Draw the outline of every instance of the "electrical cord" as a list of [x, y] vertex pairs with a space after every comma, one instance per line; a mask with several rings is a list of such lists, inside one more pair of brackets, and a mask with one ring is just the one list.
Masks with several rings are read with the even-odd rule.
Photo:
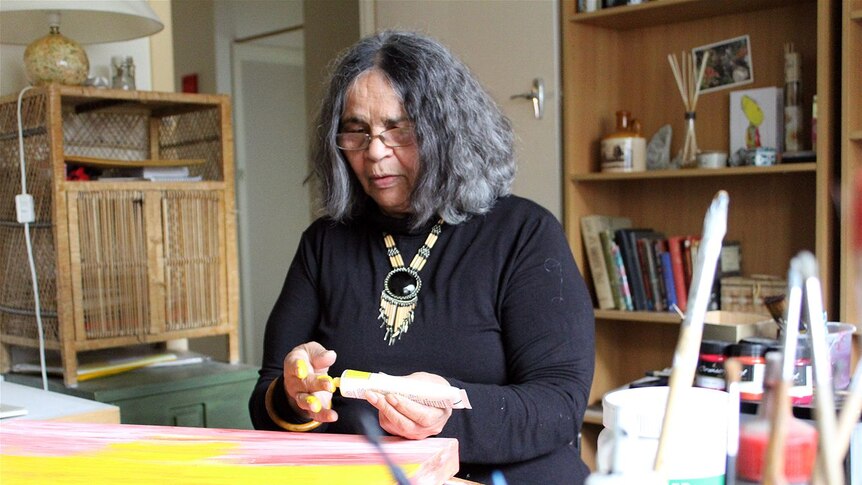
[[18, 222], [24, 224], [25, 240], [34, 296], [35, 312], [39, 342], [40, 364], [43, 390], [48, 390], [47, 371], [45, 352], [45, 342], [41, 312], [41, 304], [37, 276], [30, 231], [30, 224], [35, 221], [33, 197], [27, 192], [26, 177], [26, 167], [24, 153], [24, 143], [22, 113], [22, 101], [24, 93], [33, 87], [27, 86], [20, 91], [17, 102], [18, 139], [19, 143], [19, 158], [21, 174], [21, 194], [16, 197], [16, 211], [18, 215]]

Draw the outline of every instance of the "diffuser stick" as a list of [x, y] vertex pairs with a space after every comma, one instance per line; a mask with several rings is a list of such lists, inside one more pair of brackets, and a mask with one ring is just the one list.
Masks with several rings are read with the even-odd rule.
[[684, 105], [687, 128], [682, 150], [682, 163], [692, 162], [696, 158], [697, 148], [696, 133], [694, 127], [695, 114], [700, 88], [709, 56], [709, 52], [705, 52], [698, 67], [695, 59], [691, 54], [683, 52], [679, 61], [674, 54], [668, 54], [668, 60]]
[[700, 248], [694, 270], [685, 318], [680, 327], [680, 334], [674, 356], [663, 423], [654, 465], [654, 470], [658, 472], [664, 471], [664, 459], [670, 443], [676, 438], [679, 412], [674, 409], [679, 400], [679, 395], [692, 385], [696, 368], [706, 312], [723, 239], [726, 233], [729, 196], [723, 189], [715, 195], [705, 215], [703, 231]]

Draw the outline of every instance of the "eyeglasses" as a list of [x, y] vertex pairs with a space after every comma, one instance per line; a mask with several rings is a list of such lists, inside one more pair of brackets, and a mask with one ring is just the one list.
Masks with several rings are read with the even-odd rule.
[[378, 134], [373, 136], [367, 133], [357, 132], [352, 132], [338, 133], [336, 136], [336, 146], [341, 149], [350, 151], [365, 150], [370, 144], [373, 139], [380, 138], [383, 144], [391, 148], [401, 147], [411, 145], [415, 142], [415, 134], [412, 127], [396, 127], [384, 131]]

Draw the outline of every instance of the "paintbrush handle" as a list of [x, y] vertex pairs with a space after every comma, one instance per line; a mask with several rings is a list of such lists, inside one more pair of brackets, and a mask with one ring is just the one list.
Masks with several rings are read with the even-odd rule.
[[780, 379], [775, 383], [770, 396], [766, 397], [771, 402], [770, 430], [765, 463], [763, 485], [781, 485], [785, 483], [784, 471], [785, 463], [784, 454], [788, 423], [791, 419], [792, 411], [789, 396], [789, 383]]
[[839, 457], [845, 456], [848, 451], [853, 430], [859, 421], [859, 417], [862, 412], [862, 365], [857, 364], [851, 384], [850, 390], [843, 403], [839, 417], [836, 432], [837, 453]]
[[819, 278], [819, 272], [816, 259], [813, 254], [807, 251], [801, 251], [791, 262], [791, 269], [796, 268], [803, 281], [810, 330], [814, 364], [815, 398], [815, 408], [819, 437], [818, 472], [822, 469], [825, 474], [826, 483], [830, 485], [844, 483], [841, 467], [841, 457], [837, 455], [836, 444], [836, 422], [831, 375], [831, 362], [826, 341], [826, 323], [823, 317], [822, 293]]
[[653, 470], [660, 472], [664, 469], [665, 456], [670, 442], [675, 438], [678, 419], [674, 408], [683, 390], [691, 387], [694, 377], [703, 329], [705, 315], [724, 236], [727, 228], [727, 214], [729, 199], [728, 193], [722, 190], [715, 195], [705, 215], [701, 244], [693, 276], [686, 315], [681, 325], [679, 338], [674, 355], [665, 413]]

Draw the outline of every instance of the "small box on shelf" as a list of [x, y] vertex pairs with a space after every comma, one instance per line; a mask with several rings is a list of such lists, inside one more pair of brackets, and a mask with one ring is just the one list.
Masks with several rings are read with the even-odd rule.
[[730, 311], [721, 310], [721, 311], [707, 311], [704, 318], [703, 340], [718, 340], [735, 343], [744, 338], [758, 336], [765, 336], [774, 337], [778, 328], [771, 318], [762, 314]]
[[771, 296], [781, 295], [785, 293], [787, 284], [785, 280], [776, 276], [764, 275], [753, 275], [749, 277], [741, 276], [731, 276], [721, 278], [721, 309], [726, 311], [745, 312], [769, 315], [769, 311], [764, 304], [764, 299]]

